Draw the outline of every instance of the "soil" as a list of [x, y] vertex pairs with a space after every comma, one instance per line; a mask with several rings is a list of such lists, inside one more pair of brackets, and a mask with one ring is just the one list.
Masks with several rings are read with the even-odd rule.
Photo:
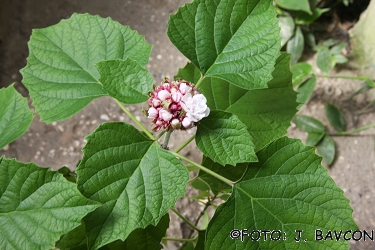
[[[186, 0], [141, 0], [133, 1], [69, 0], [61, 1], [39, 0], [1, 0], [0, 8], [0, 87], [5, 87], [14, 82], [17, 89], [22, 95], [27, 96], [28, 92], [22, 84], [22, 79], [19, 70], [25, 66], [28, 53], [27, 43], [33, 29], [46, 27], [57, 23], [62, 19], [69, 18], [74, 12], [96, 14], [105, 17], [109, 16], [124, 25], [128, 25], [146, 37], [147, 42], [153, 45], [150, 61], [147, 67], [152, 73], [157, 84], [165, 77], [173, 78], [179, 68], [184, 66], [188, 60], [171, 44], [166, 34], [168, 15], [176, 12], [178, 7], [184, 4]], [[0, 151], [0, 155], [14, 157], [23, 162], [33, 161], [38, 165], [55, 169], [66, 166], [73, 170], [82, 155], [81, 149], [85, 143], [84, 137], [91, 133], [100, 123], [108, 121], [124, 121], [132, 123], [111, 98], [105, 97], [95, 100], [75, 116], [64, 121], [47, 124], [39, 122], [39, 117], [35, 118], [27, 133]], [[351, 136], [334, 137], [337, 149], [336, 159], [333, 165], [327, 170], [349, 199], [354, 210], [353, 216], [360, 229], [370, 231], [375, 229], [375, 191], [374, 187], [375, 171], [375, 158], [374, 143], [375, 129], [370, 129]], [[347, 97], [361, 86], [359, 82], [345, 79], [331, 79], [319, 78], [316, 90], [308, 104], [304, 106], [301, 112], [319, 119], [328, 125], [324, 112], [325, 103], [329, 102], [340, 108], [345, 116], [347, 130], [374, 123], [374, 109], [370, 109], [363, 113], [359, 112], [368, 101], [375, 99], [370, 93], [359, 95], [349, 101]], [[201, 205], [189, 199], [179, 200], [176, 207], [184, 216], [193, 221], [203, 209]], [[187, 237], [191, 230], [175, 214], [171, 214], [171, 225], [168, 231], [169, 237]], [[170, 148], [174, 149], [192, 135], [193, 131], [172, 134]], [[193, 141], [181, 153], [198, 162], [201, 158]], [[143, 105], [128, 106], [138, 120], [149, 127], [149, 121], [140, 110]], [[351, 250], [375, 248], [375, 242], [352, 241]], [[305, 140], [306, 136], [292, 125], [289, 130], [289, 136]], [[358, 73], [354, 68], [340, 68], [335, 74], [346, 75], [354, 75]], [[169, 244], [168, 249], [176, 249], [177, 244]], [[187, 195], [192, 195], [193, 190], [188, 189]]]

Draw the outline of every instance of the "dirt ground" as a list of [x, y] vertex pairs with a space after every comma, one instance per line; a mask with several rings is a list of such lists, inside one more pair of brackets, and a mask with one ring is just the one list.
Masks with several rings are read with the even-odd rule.
[[[184, 66], [187, 60], [170, 42], [166, 34], [167, 22], [171, 13], [175, 13], [186, 0], [139, 0], [135, 1], [119, 0], [67, 0], [63, 1], [37, 0], [1, 0], [0, 5], [0, 87], [4, 87], [14, 82], [18, 91], [27, 97], [27, 91], [21, 83], [22, 78], [18, 71], [25, 66], [28, 53], [27, 45], [32, 29], [46, 27], [57, 23], [62, 19], [70, 17], [73, 12], [96, 14], [105, 17], [109, 16], [113, 19], [136, 30], [146, 38], [147, 42], [153, 45], [150, 61], [147, 67], [153, 75], [156, 83], [160, 83], [165, 76], [173, 78], [179, 68]], [[1, 151], [0, 155], [4, 155], [26, 162], [32, 161], [41, 166], [56, 168], [64, 166], [74, 169], [81, 156], [81, 149], [85, 143], [84, 137], [93, 131], [100, 123], [108, 121], [122, 121], [131, 122], [115, 103], [109, 98], [98, 98], [73, 117], [61, 122], [55, 122], [48, 125], [40, 122], [37, 116], [27, 133]], [[337, 148], [336, 162], [329, 169], [329, 173], [350, 200], [354, 211], [353, 216], [360, 229], [368, 231], [375, 230], [375, 191], [374, 187], [375, 171], [375, 156], [374, 145], [375, 129], [370, 129], [352, 136], [334, 137]], [[347, 96], [359, 87], [359, 82], [335, 79], [318, 79], [317, 89], [310, 101], [301, 111], [304, 114], [311, 115], [328, 124], [324, 114], [324, 104], [329, 102], [339, 107], [344, 114], [348, 130], [373, 123], [375, 122], [374, 108], [361, 115], [358, 111], [369, 101], [375, 98], [368, 95], [360, 95], [351, 100], [346, 100]], [[198, 203], [185, 199], [178, 203], [177, 207], [187, 218], [194, 220], [202, 208]], [[173, 214], [171, 214], [171, 228], [168, 232], [169, 236], [178, 237], [186, 236], [189, 232], [189, 228]], [[172, 133], [170, 148], [175, 148], [192, 135], [192, 132]], [[197, 153], [195, 143], [191, 142], [181, 153], [199, 162], [202, 156]], [[142, 105], [133, 105], [128, 107], [142, 123], [149, 125], [149, 121], [141, 112]], [[351, 242], [351, 249], [375, 249], [375, 242]], [[307, 136], [291, 125], [289, 136], [304, 140]], [[355, 69], [342, 68], [338, 74], [358, 74]], [[175, 249], [176, 245], [170, 244], [167, 249]]]

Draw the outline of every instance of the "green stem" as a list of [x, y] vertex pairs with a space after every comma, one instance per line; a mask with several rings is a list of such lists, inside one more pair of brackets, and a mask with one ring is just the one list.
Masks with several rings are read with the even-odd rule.
[[202, 76], [195, 85], [196, 88], [198, 88], [198, 87], [202, 82], [204, 78], [204, 76]]
[[233, 187], [235, 184], [236, 183], [226, 178], [199, 164], [177, 153], [173, 152], [170, 153], [174, 154], [177, 158], [179, 158], [191, 164], [192, 164], [197, 167], [201, 170], [216, 178]]
[[162, 135], [167, 131], [165, 130], [164, 129], [161, 133], [160, 132], [158, 136], [157, 136], [155, 140], [159, 140]]
[[199, 229], [188, 220], [174, 208], [171, 208], [172, 211], [177, 215], [192, 228], [197, 231], [202, 231]]
[[361, 131], [369, 129], [375, 127], [375, 124], [369, 124], [371, 125], [364, 126], [353, 130], [341, 132], [339, 132], [336, 134], [334, 135], [339, 136], [350, 135]]
[[181, 238], [173, 238], [163, 237], [162, 240], [173, 241], [188, 242], [192, 242], [196, 240], [192, 238], [189, 239]]
[[132, 115], [130, 111], [127, 110], [125, 106], [122, 105], [122, 103], [115, 99], [114, 99], [118, 106], [133, 120], [146, 134], [151, 140], [155, 140], [155, 138], [141, 123]]
[[193, 140], [195, 139], [195, 135], [194, 135], [191, 137], [183, 144], [174, 152], [178, 153], [179, 152]]
[[370, 80], [370, 78], [361, 76], [352, 76], [336, 75], [316, 75], [317, 77], [328, 78], [338, 78], [347, 79], [364, 80]]
[[168, 144], [170, 137], [170, 136], [173, 131], [173, 129], [171, 128], [169, 129], [168, 129], [167, 133], [166, 133], [162, 147], [165, 149], [167, 149]]

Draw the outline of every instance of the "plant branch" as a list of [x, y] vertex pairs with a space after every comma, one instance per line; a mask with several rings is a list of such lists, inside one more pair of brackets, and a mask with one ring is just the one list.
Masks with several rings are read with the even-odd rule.
[[174, 152], [178, 153], [179, 152], [193, 140], [195, 139], [195, 135], [194, 135], [191, 137], [184, 143]]
[[202, 231], [199, 229], [188, 220], [174, 208], [171, 208], [172, 211], [177, 215], [186, 223], [193, 229], [197, 231]]
[[142, 129], [151, 140], [155, 140], [155, 138], [141, 123], [132, 115], [130, 111], [126, 109], [126, 108], [122, 103], [117, 100], [113, 98], [119, 107], [130, 117], [133, 121], [134, 122]]
[[173, 152], [170, 153], [174, 154], [177, 158], [179, 158], [191, 164], [192, 164], [197, 167], [201, 170], [216, 178], [233, 187], [235, 184], [236, 183], [220, 175], [205, 167], [177, 153]]
[[164, 148], [162, 149], [167, 149], [168, 144], [170, 137], [170, 136], [173, 131], [173, 129], [171, 128], [169, 128], [166, 133], [162, 147]]
[[196, 240], [193, 238], [188, 239], [184, 238], [173, 238], [163, 237], [162, 240], [173, 241], [188, 242], [192, 242]]
[[316, 75], [317, 77], [328, 78], [339, 78], [346, 79], [363, 80], [371, 80], [370, 78], [361, 76], [353, 76], [337, 75]]
[[201, 77], [195, 85], [196, 88], [198, 88], [198, 87], [202, 82], [204, 78], [204, 76], [201, 76]]
[[375, 124], [369, 124], [371, 125], [364, 126], [353, 130], [341, 132], [339, 132], [333, 135], [338, 136], [342, 136], [349, 135], [365, 130], [375, 127]]

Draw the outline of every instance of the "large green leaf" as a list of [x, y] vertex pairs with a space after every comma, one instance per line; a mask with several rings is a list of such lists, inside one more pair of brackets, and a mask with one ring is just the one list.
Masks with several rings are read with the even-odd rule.
[[[169, 214], [164, 215], [156, 226], [150, 225], [143, 229], [137, 229], [132, 232], [125, 241], [118, 240], [100, 248], [102, 250], [140, 250], [161, 249], [162, 245], [160, 244], [162, 237], [164, 237], [167, 229], [169, 225]], [[64, 235], [56, 245], [60, 250], [70, 250], [87, 249], [85, 231], [84, 225], [82, 225]]]
[[78, 183], [79, 190], [88, 198], [101, 202], [102, 206], [92, 213], [84, 218], [88, 239], [88, 245], [90, 249], [96, 249], [118, 239], [125, 240], [132, 231], [138, 228], [144, 228], [151, 224], [155, 226], [175, 203], [178, 198], [184, 195], [188, 178], [188, 172], [183, 164], [169, 152], [161, 148], [159, 144], [147, 138], [132, 126], [125, 123], [115, 122], [117, 123], [105, 123], [101, 125], [91, 134], [86, 139], [88, 144], [83, 148], [84, 156], [77, 169]]
[[292, 87], [292, 75], [289, 69], [289, 55], [283, 53], [278, 59], [276, 63], [274, 72], [272, 74], [273, 79], [268, 84], [268, 89], [254, 90], [249, 91], [235, 86], [223, 80], [212, 78], [206, 78], [200, 86], [207, 99], [207, 103], [211, 110], [220, 110], [229, 112], [234, 114], [246, 125], [249, 132], [253, 139], [256, 151], [276, 139], [285, 135], [292, 119], [297, 110], [296, 95]]
[[9, 143], [15, 140], [26, 132], [30, 125], [34, 117], [32, 112], [28, 106], [27, 99], [22, 97], [15, 89], [13, 85], [9, 86], [10, 87], [0, 89], [0, 149]]
[[[342, 239], [338, 241], [334, 240], [320, 241], [315, 240], [315, 230], [320, 229], [327, 233], [327, 230], [356, 230], [357, 227], [352, 217], [353, 209], [349, 206], [349, 201], [328, 174], [326, 169], [320, 165], [321, 158], [314, 154], [314, 148], [303, 145], [299, 140], [284, 137], [271, 143], [258, 153], [259, 162], [250, 164], [247, 171], [242, 178], [233, 188], [232, 194], [228, 200], [216, 210], [215, 214], [208, 226], [206, 237], [206, 249], [349, 249], [349, 242]], [[246, 229], [249, 235], [255, 230], [280, 230], [280, 239], [276, 241], [270, 239], [270, 232], [267, 236], [267, 240], [264, 240], [264, 232], [259, 241], [253, 240], [247, 235], [242, 243], [240, 234], [236, 239], [235, 232], [230, 234], [233, 229], [240, 230]], [[301, 239], [298, 243], [294, 238], [298, 236], [296, 230], [303, 230]], [[279, 233], [275, 232], [274, 237], [278, 237]], [[235, 238], [231, 239], [230, 235]]]
[[168, 35], [173, 44], [188, 58], [194, 63], [205, 76], [217, 77], [228, 81], [240, 87], [247, 89], [266, 88], [278, 56], [281, 44], [280, 32], [272, 0], [244, 0], [238, 1], [232, 0], [228, 1], [220, 0], [196, 0], [181, 7], [176, 14], [172, 15], [168, 23]]
[[198, 147], [205, 155], [222, 165], [230, 164], [231, 165], [235, 165], [242, 162], [253, 162], [257, 161], [251, 136], [246, 129], [246, 126], [234, 115], [230, 113], [216, 110], [211, 112], [209, 116], [201, 121], [198, 126], [195, 140]]
[[99, 82], [99, 73], [95, 67], [96, 63], [104, 60], [129, 58], [144, 66], [148, 62], [151, 46], [146, 43], [145, 39], [136, 32], [108, 18], [103, 18], [86, 14], [73, 14], [70, 18], [47, 28], [33, 30], [29, 45], [30, 54], [27, 60], [27, 66], [21, 70], [23, 77], [23, 82], [28, 89], [34, 106], [42, 121], [49, 123], [53, 121], [66, 119], [79, 111], [95, 98], [107, 95]]
[[119, 101], [126, 104], [134, 104], [147, 101], [148, 97], [148, 92], [151, 91], [154, 82], [151, 73], [135, 61], [128, 59], [124, 60], [109, 60], [100, 62], [96, 65], [100, 75], [100, 81], [103, 85], [103, 88], [107, 91], [109, 95], [115, 98]]
[[31, 163], [26, 164], [2, 157], [0, 160], [0, 249], [51, 249], [60, 236], [68, 232], [81, 224], [81, 218], [96, 208], [99, 205], [83, 197], [79, 192], [75, 184], [68, 181], [60, 174], [49, 169], [45, 168], [41, 168]]

